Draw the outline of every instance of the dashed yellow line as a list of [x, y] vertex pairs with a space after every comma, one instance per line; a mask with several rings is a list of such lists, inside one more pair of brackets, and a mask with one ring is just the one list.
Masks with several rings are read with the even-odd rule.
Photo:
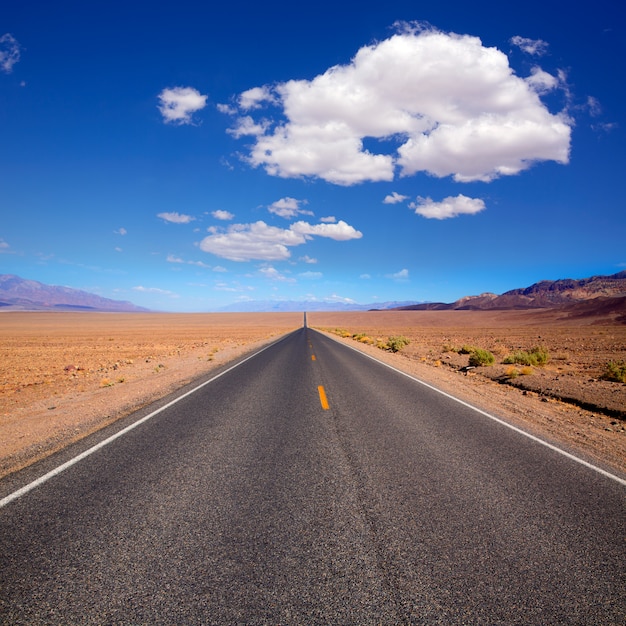
[[312, 361], [315, 361], [316, 359], [315, 355], [312, 355], [311, 357]]
[[330, 408], [328, 402], [325, 391], [323, 386], [318, 386], [318, 389], [321, 405], [324, 410], [328, 410]]

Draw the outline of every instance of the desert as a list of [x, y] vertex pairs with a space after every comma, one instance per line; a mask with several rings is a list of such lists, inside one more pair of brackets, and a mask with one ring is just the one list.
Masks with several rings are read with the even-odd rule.
[[[555, 310], [527, 311], [387, 311], [308, 313], [307, 324], [451, 394], [612, 471], [626, 475], [626, 383], [604, 379], [608, 363], [626, 363], [626, 326], [615, 315], [572, 317]], [[190, 314], [63, 312], [4, 312], [0, 314], [0, 348], [3, 360], [0, 381], [0, 477], [10, 474], [90, 434], [248, 352], [302, 326], [303, 313], [224, 313]], [[548, 359], [537, 367], [501, 363], [515, 351], [530, 351], [541, 346]], [[470, 368], [467, 345], [489, 351], [496, 357], [493, 365]], [[383, 348], [390, 337], [404, 336], [408, 343], [395, 353]]]

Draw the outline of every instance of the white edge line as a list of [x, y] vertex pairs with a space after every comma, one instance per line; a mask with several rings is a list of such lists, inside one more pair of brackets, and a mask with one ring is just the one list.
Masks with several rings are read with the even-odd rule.
[[330, 339], [408, 378], [487, 417], [492, 420], [513, 430], [544, 446], [617, 482], [626, 487], [626, 480], [619, 477], [560, 448], [507, 422], [484, 411], [460, 399], [437, 388], [401, 370], [378, 359], [374, 356], [368, 354], [346, 343], [340, 341], [329, 335], [325, 335]]
[[0, 500], [0, 508], [2, 508], [11, 502], [17, 499], [61, 473], [72, 466], [124, 435], [168, 408], [229, 372], [268, 349], [282, 340], [290, 333], [287, 333], [275, 341], [269, 344], [206, 381], [202, 383], [128, 426], [107, 438], [33, 481], [24, 486]]

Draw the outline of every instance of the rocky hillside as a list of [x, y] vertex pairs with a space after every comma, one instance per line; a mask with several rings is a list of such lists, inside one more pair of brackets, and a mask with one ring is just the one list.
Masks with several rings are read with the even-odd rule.
[[553, 281], [541, 281], [526, 288], [515, 289], [499, 295], [491, 293], [464, 297], [452, 303], [434, 303], [422, 304], [398, 308], [402, 310], [498, 310], [546, 308], [562, 307], [588, 301], [595, 301], [598, 305], [602, 302], [605, 307], [607, 298], [615, 304], [614, 298], [626, 299], [626, 270], [609, 276], [598, 276], [582, 279], [565, 279]]
[[134, 305], [130, 302], [107, 299], [88, 292], [61, 286], [51, 286], [36, 281], [24, 279], [17, 275], [0, 275], [0, 310], [75, 310], [125, 312], [147, 311], [147, 309]]

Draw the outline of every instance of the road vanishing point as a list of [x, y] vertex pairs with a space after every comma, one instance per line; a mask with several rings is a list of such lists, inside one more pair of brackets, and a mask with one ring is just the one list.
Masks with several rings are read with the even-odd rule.
[[305, 624], [622, 625], [626, 623], [626, 481], [594, 467], [307, 327], [303, 327], [93, 436], [0, 482], [0, 624], [41, 624]]

